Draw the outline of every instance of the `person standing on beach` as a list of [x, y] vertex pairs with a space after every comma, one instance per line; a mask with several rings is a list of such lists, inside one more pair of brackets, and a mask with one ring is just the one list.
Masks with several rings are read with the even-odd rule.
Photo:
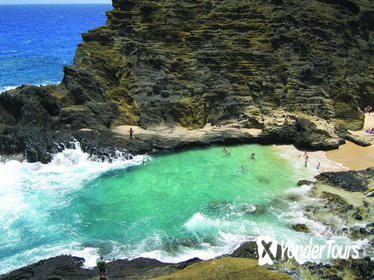
[[133, 139], [133, 132], [134, 132], [132, 128], [132, 126], [129, 131], [130, 139]]
[[104, 258], [103, 260], [103, 256], [100, 256], [100, 258], [96, 260], [97, 266], [99, 270], [100, 279], [107, 279], [106, 276], [106, 264]]
[[366, 115], [366, 112], [369, 117], [370, 115], [371, 110], [372, 112], [372, 106], [368, 105], [364, 108], [365, 112]]

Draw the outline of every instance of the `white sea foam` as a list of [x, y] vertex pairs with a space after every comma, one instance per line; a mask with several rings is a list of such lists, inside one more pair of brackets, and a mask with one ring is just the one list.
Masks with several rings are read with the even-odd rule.
[[17, 88], [19, 86], [3, 86], [5, 87], [0, 87], [0, 94], [6, 91]]
[[[31, 85], [39, 86], [43, 86], [57, 84], [61, 82], [59, 81], [45, 81], [45, 82], [38, 84], [33, 84]], [[6, 91], [10, 90], [15, 89], [20, 86], [22, 85], [18, 85], [16, 86], [6, 86], [0, 87], [0, 94]]]
[[[367, 245], [367, 241], [363, 240], [359, 241], [354, 241], [345, 236], [337, 236], [331, 228], [323, 223], [310, 218], [305, 215], [305, 205], [321, 206], [323, 202], [319, 199], [313, 198], [309, 196], [312, 186], [310, 185], [305, 185], [300, 187], [291, 189], [284, 194], [286, 198], [288, 194], [299, 195], [300, 199], [296, 201], [288, 201], [280, 208], [272, 205], [268, 210], [268, 213], [279, 220], [279, 222], [272, 222], [260, 220], [249, 220], [247, 219], [233, 220], [222, 218], [211, 218], [199, 212], [196, 213], [184, 224], [185, 228], [193, 234], [204, 237], [208, 233], [218, 229], [218, 233], [215, 238], [216, 242], [215, 246], [210, 245], [199, 249], [194, 249], [184, 248], [181, 254], [176, 257], [167, 255], [160, 251], [152, 251], [143, 256], [162, 258], [163, 261], [181, 261], [196, 256], [206, 259], [212, 258], [223, 254], [230, 253], [241, 244], [246, 241], [253, 240], [258, 236], [265, 235], [270, 235], [276, 240], [285, 242], [289, 241], [296, 245], [305, 245], [310, 238], [313, 238], [317, 244], [324, 244], [329, 240], [334, 240], [335, 244], [348, 245], [356, 245], [360, 247]], [[304, 224], [311, 229], [312, 234], [294, 231], [289, 228], [293, 224]], [[316, 260], [297, 258], [295, 259], [301, 263], [308, 261], [325, 261], [324, 257]], [[338, 222], [338, 224], [342, 224], [342, 221]]]
[[96, 266], [96, 259], [99, 254], [97, 248], [91, 248], [87, 247], [83, 248], [80, 243], [74, 242], [69, 245], [64, 243], [51, 246], [47, 245], [27, 250], [11, 256], [12, 257], [7, 258], [2, 261], [3, 267], [0, 268], [0, 275], [16, 268], [19, 267], [19, 264], [29, 264], [38, 262], [41, 258], [45, 259], [50, 258], [61, 255], [65, 255], [78, 256], [85, 259], [85, 268]]
[[[152, 158], [148, 156], [138, 155], [129, 160], [122, 158], [117, 158], [109, 162], [97, 162], [91, 160], [89, 154], [83, 152], [77, 144], [75, 149], [67, 149], [53, 156], [53, 160], [48, 164], [22, 162], [11, 160], [0, 162], [0, 232], [1, 236], [0, 243], [0, 252], [6, 249], [6, 244], [16, 244], [22, 242], [22, 238], [29, 237], [27, 231], [36, 232], [43, 229], [48, 231], [57, 229], [48, 227], [48, 211], [52, 211], [57, 207], [65, 206], [70, 203], [66, 200], [67, 194], [75, 192], [84, 186], [85, 181], [93, 180], [108, 170], [122, 169], [142, 164]], [[46, 245], [29, 250], [24, 250], [17, 254], [1, 260], [0, 274], [5, 273], [22, 265], [60, 254], [74, 254], [85, 257], [87, 265], [93, 265], [97, 253], [97, 249], [83, 247], [78, 244], [67, 244], [54, 244], [51, 248]]]
[[249, 220], [243, 221], [236, 219], [215, 218], [211, 218], [201, 214], [202, 213], [198, 212], [193, 215], [183, 226], [190, 232], [194, 234], [203, 234], [211, 232], [218, 230], [222, 232], [233, 232], [242, 234], [246, 234], [247, 232], [246, 226], [254, 226], [253, 222]]
[[[160, 231], [156, 231], [145, 238], [133, 248], [117, 242], [112, 243], [113, 250], [108, 257], [113, 258], [132, 259], [140, 257], [149, 258], [153, 258], [165, 262], [175, 263], [198, 257], [205, 260], [213, 258], [223, 254], [230, 253], [238, 247], [242, 243], [248, 240], [248, 236], [247, 231], [240, 221], [235, 221], [231, 222], [224, 219], [212, 219], [197, 211], [184, 225], [192, 239], [198, 240], [198, 246], [193, 245], [189, 246], [179, 244], [174, 251], [165, 250], [165, 246], [164, 242], [167, 242], [168, 236], [166, 232]], [[206, 238], [210, 239], [213, 243], [204, 241]], [[255, 223], [250, 225], [255, 227]]]
[[[295, 170], [299, 170], [299, 174], [301, 174], [305, 177], [301, 179], [308, 179], [304, 176], [309, 175], [309, 179], [316, 175], [322, 172], [332, 171], [349, 170], [343, 164], [329, 160], [326, 155], [325, 151], [316, 151], [308, 152], [308, 163], [306, 169], [305, 164], [304, 152], [297, 149], [292, 145], [273, 145], [274, 149], [279, 153], [280, 157], [287, 161]], [[319, 169], [317, 169], [318, 162], [320, 165]]]
[[[284, 195], [295, 195], [301, 198], [296, 202], [284, 202], [284, 208], [273, 205], [265, 212], [266, 217], [272, 216], [274, 221], [270, 222], [257, 217], [253, 213], [257, 208], [252, 204], [228, 205], [228, 214], [217, 217], [210, 216], [202, 211], [197, 212], [187, 219], [184, 225], [184, 230], [199, 242], [197, 246], [178, 245], [176, 251], [165, 250], [164, 243], [169, 237], [165, 232], [159, 231], [147, 236], [140, 243], [130, 245], [111, 241], [111, 251], [107, 258], [126, 258], [131, 259], [139, 257], [153, 258], [166, 262], [179, 262], [195, 257], [203, 259], [209, 259], [226, 253], [230, 253], [242, 243], [254, 239], [258, 236], [272, 234], [278, 240], [296, 240], [301, 243], [308, 235], [304, 233], [292, 231], [287, 225], [295, 223], [303, 223], [313, 230], [315, 236], [322, 242], [328, 238], [336, 238], [342, 242], [352, 242], [347, 238], [334, 236], [328, 227], [310, 219], [304, 215], [304, 206], [311, 203], [319, 205], [321, 201], [311, 199], [308, 195], [312, 186], [305, 185], [288, 191]], [[139, 165], [151, 158], [147, 156], [135, 156], [132, 160], [115, 159], [111, 162], [97, 162], [90, 159], [89, 155], [82, 152], [78, 144], [75, 149], [66, 149], [62, 152], [55, 155], [49, 164], [32, 163], [13, 161], [0, 162], [0, 214], [1, 231], [12, 233], [3, 244], [8, 244], [18, 241], [22, 236], [20, 232], [7, 230], [23, 215], [37, 216], [35, 223], [44, 219], [42, 212], [35, 212], [34, 206], [38, 204], [43, 205], [36, 193], [51, 193], [53, 199], [44, 204], [51, 209], [70, 203], [66, 199], [69, 193], [73, 193], [83, 187], [85, 182], [96, 178], [107, 171]], [[5, 267], [0, 269], [0, 274], [14, 269], [22, 265], [61, 254], [69, 254], [86, 258], [85, 267], [93, 267], [100, 250], [77, 242], [66, 242], [66, 244], [43, 245], [30, 250], [23, 251], [2, 261]], [[298, 179], [305, 179], [304, 174], [305, 170], [301, 159], [301, 163], [297, 162], [300, 171]], [[239, 214], [241, 210], [246, 215], [253, 215], [253, 219], [244, 218]], [[308, 179], [312, 179], [317, 170], [311, 169]], [[295, 156], [285, 152], [292, 160]], [[5, 248], [0, 243], [0, 250]], [[48, 200], [48, 196], [42, 198]]]
[[240, 244], [248, 240], [248, 236], [244, 234], [236, 234], [223, 232], [219, 231], [216, 237], [217, 244], [212, 245], [211, 243], [207, 243], [201, 242], [198, 247], [195, 248], [183, 246], [180, 246], [176, 252], [171, 253], [161, 249], [155, 250], [148, 250], [145, 248], [141, 247], [138, 249], [139, 255], [134, 256], [129, 258], [140, 257], [153, 258], [163, 262], [176, 263], [180, 262], [197, 257], [204, 260], [207, 260], [221, 255], [230, 253], [240, 246]]
[[84, 263], [84, 267], [86, 268], [95, 267], [97, 258], [100, 254], [98, 249], [97, 248], [87, 247], [82, 247], [81, 244], [77, 243], [71, 246], [71, 247], [67, 249], [65, 248], [61, 250], [60, 254], [64, 254], [68, 255], [77, 256], [84, 258], [85, 262]]

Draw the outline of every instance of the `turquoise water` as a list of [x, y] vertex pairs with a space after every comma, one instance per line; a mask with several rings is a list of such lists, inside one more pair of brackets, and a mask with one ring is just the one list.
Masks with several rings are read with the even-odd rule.
[[[224, 246], [217, 237], [220, 233], [237, 234], [251, 233], [251, 223], [273, 222], [277, 224], [277, 219], [269, 213], [255, 214], [255, 207], [266, 209], [271, 201], [284, 190], [295, 184], [291, 176], [278, 176], [281, 171], [284, 175], [288, 170], [286, 164], [272, 153], [271, 147], [253, 146], [250, 150], [246, 145], [230, 148], [231, 156], [225, 156], [221, 147], [199, 150], [194, 150], [158, 157], [144, 165], [108, 173], [86, 184], [74, 197], [64, 211], [64, 216], [75, 215], [71, 216], [72, 224], [78, 224], [70, 228], [72, 232], [80, 231], [80, 239], [110, 240], [121, 243], [126, 243], [134, 251], [142, 242], [146, 242], [144, 250], [165, 250], [167, 254], [176, 255], [186, 248], [194, 248], [206, 243], [212, 246]], [[257, 159], [253, 160], [248, 157], [251, 150], [256, 151]], [[243, 163], [245, 170], [239, 170]]]
[[[163, 261], [176, 262], [194, 257], [207, 258], [231, 252], [246, 240], [252, 240], [261, 235], [270, 235], [278, 239], [295, 241], [299, 243], [306, 243], [310, 235], [293, 231], [288, 224], [298, 222], [306, 222], [311, 228], [314, 224], [305, 220], [301, 206], [285, 199], [290, 192], [302, 195], [306, 191], [302, 188], [294, 189], [299, 178], [310, 179], [315, 171], [302, 167], [289, 163], [274, 146], [242, 145], [227, 148], [231, 156], [226, 156], [221, 147], [213, 147], [151, 157], [138, 155], [131, 160], [116, 160], [110, 164], [92, 161], [79, 148], [65, 151], [56, 155], [50, 164], [30, 163], [11, 161], [0, 163], [0, 274], [41, 259], [61, 254], [69, 254], [85, 257], [87, 266], [93, 265], [97, 256], [102, 253], [106, 258], [121, 258], [152, 257]], [[315, 225], [316, 232], [325, 232], [321, 225]], [[323, 235], [316, 235], [316, 239], [324, 241]], [[252, 151], [256, 155], [254, 160], [249, 157]]]

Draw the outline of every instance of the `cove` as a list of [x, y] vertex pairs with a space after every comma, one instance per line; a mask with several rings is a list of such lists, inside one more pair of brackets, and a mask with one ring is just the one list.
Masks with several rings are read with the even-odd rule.
[[[267, 212], [270, 203], [286, 189], [295, 185], [291, 168], [274, 154], [271, 147], [254, 145], [229, 147], [230, 157], [224, 154], [221, 146], [205, 149], [196, 149], [178, 153], [160, 156], [142, 165], [122, 170], [111, 171], [88, 183], [78, 192], [64, 211], [66, 216], [73, 212], [76, 217], [71, 219], [78, 224], [79, 228], [74, 230], [80, 232], [81, 240], [95, 240], [100, 243], [108, 240], [129, 246], [125, 255], [134, 256], [141, 253], [155, 254], [162, 259], [179, 259], [178, 255], [184, 255], [191, 250], [216, 248], [217, 252], [259, 232], [261, 223], [276, 226], [281, 224], [273, 214]], [[252, 150], [256, 155], [256, 159], [250, 159]], [[240, 170], [242, 164], [244, 169]]]
[[[225, 155], [222, 146], [202, 148], [155, 156], [137, 156], [130, 160], [115, 160], [111, 163], [90, 161], [89, 156], [78, 149], [67, 149], [56, 155], [51, 163], [47, 164], [7, 161], [0, 164], [0, 266], [3, 273], [41, 259], [61, 254], [69, 254], [85, 257], [87, 266], [94, 265], [97, 255], [101, 254], [108, 258], [125, 258], [148, 257], [169, 262], [176, 262], [195, 257], [206, 259], [231, 252], [243, 242], [264, 235], [270, 234], [278, 239], [306, 244], [310, 235], [293, 231], [289, 224], [303, 219], [302, 207], [296, 207], [295, 201], [287, 201], [286, 196], [289, 191], [303, 193], [303, 188], [294, 189], [298, 180], [311, 178], [313, 173], [310, 169], [302, 168], [285, 160], [273, 146], [249, 145], [227, 146], [230, 156]], [[323, 242], [324, 236], [314, 236]], [[255, 153], [255, 159], [250, 158], [251, 153]]]

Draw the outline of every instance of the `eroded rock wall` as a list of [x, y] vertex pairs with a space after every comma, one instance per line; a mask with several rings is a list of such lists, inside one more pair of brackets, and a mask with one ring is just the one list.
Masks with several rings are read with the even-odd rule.
[[92, 71], [109, 97], [119, 105], [119, 115], [114, 124], [140, 124], [143, 128], [164, 123], [174, 123], [190, 128], [203, 127], [206, 123], [219, 124], [238, 122], [243, 126], [261, 128], [264, 123], [264, 116], [271, 114], [273, 110], [310, 115], [341, 124], [351, 129], [361, 129], [363, 117], [359, 108], [374, 101], [374, 2], [367, 0], [268, 0], [226, 1], [197, 0], [175, 1], [157, 0], [113, 0], [114, 9], [108, 12], [106, 25], [83, 34], [84, 42], [78, 45], [74, 65]]

